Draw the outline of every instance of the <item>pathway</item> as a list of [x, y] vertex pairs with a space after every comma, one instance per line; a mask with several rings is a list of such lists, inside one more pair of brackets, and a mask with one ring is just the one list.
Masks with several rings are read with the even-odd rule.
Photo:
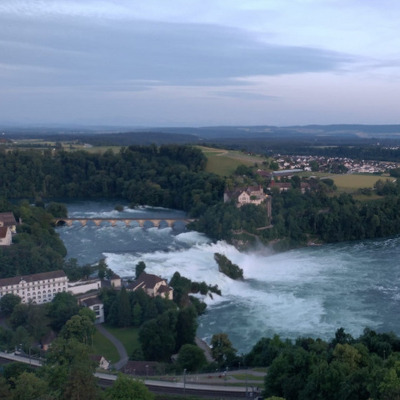
[[118, 370], [122, 368], [127, 362], [129, 358], [124, 346], [123, 345], [119, 340], [108, 331], [105, 329], [103, 325], [98, 324], [97, 326], [96, 324], [96, 329], [103, 335], [113, 343], [117, 350], [119, 354], [120, 358], [120, 360], [114, 364], [113, 365], [114, 368]]
[[214, 360], [211, 353], [211, 349], [210, 348], [206, 342], [197, 337], [195, 337], [195, 342], [198, 347], [203, 350], [204, 354], [208, 363], [213, 362]]

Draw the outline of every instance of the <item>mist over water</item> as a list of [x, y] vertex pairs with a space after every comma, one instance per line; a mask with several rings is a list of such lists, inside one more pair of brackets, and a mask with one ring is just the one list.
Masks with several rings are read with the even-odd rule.
[[[176, 271], [194, 281], [204, 281], [221, 289], [222, 297], [215, 295], [204, 300], [208, 303], [207, 313], [199, 318], [198, 336], [208, 341], [214, 333], [227, 332], [238, 352], [247, 352], [262, 337], [270, 337], [275, 334], [292, 339], [301, 336], [321, 337], [328, 340], [332, 338], [336, 330], [341, 327], [356, 337], [367, 327], [379, 331], [392, 331], [400, 335], [400, 323], [397, 318], [400, 301], [400, 290], [398, 286], [400, 271], [400, 238], [345, 243], [300, 249], [274, 255], [266, 249], [243, 254], [224, 242], [212, 243], [210, 239], [197, 232], [188, 232], [182, 225], [175, 228], [140, 228], [134, 225], [127, 227], [123, 222], [112, 228], [107, 222], [98, 227], [90, 224], [84, 227], [77, 223], [70, 227], [58, 228], [58, 232], [66, 245], [69, 258], [77, 258], [80, 264], [97, 262], [101, 258], [105, 258], [109, 267], [121, 276], [134, 276], [136, 264], [140, 261], [146, 262], [146, 271], [170, 279]], [[184, 213], [174, 210], [144, 207], [133, 210], [125, 208], [122, 213], [113, 210], [113, 205], [109, 203], [85, 202], [68, 205], [69, 217], [146, 217], [162, 218], [185, 217]], [[215, 252], [223, 253], [233, 262], [239, 265], [244, 271], [244, 281], [234, 281], [219, 272], [214, 257]]]

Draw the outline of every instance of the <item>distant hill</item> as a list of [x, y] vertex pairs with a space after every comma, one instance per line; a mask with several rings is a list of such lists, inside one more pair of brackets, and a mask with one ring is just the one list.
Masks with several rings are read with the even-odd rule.
[[400, 125], [373, 125], [351, 124], [338, 124], [334, 125], [313, 125], [280, 127], [276, 126], [226, 126], [204, 127], [179, 127], [173, 128], [169, 127], [135, 128], [102, 126], [90, 127], [10, 127], [0, 126], [0, 133], [7, 138], [43, 138], [56, 141], [69, 140], [80, 140], [95, 145], [130, 145], [165, 144], [174, 143], [179, 144], [192, 143], [218, 143], [222, 144], [256, 142], [262, 143], [284, 141], [289, 139], [294, 142], [310, 145], [353, 144], [361, 142], [400, 141]]
[[336, 125], [317, 125], [295, 126], [280, 127], [276, 126], [231, 126], [188, 128], [153, 128], [152, 131], [170, 133], [174, 133], [194, 135], [202, 139], [243, 138], [269, 138], [287, 136], [285, 137], [318, 136], [343, 136], [363, 138], [400, 138], [400, 125], [367, 125], [355, 124], [351, 125], [341, 124]]

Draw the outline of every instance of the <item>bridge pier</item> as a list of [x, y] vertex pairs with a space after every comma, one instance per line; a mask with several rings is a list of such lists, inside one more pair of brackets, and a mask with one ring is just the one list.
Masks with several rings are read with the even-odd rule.
[[101, 226], [102, 222], [107, 222], [113, 227], [118, 225], [116, 224], [120, 221], [124, 222], [127, 227], [131, 226], [131, 222], [137, 222], [140, 228], [144, 228], [147, 221], [151, 222], [155, 228], [159, 228], [163, 220], [169, 228], [173, 228], [176, 222], [181, 222], [185, 225], [191, 222], [195, 221], [195, 219], [188, 219], [182, 218], [170, 219], [158, 218], [160, 219], [148, 218], [89, 218], [57, 218], [53, 220], [56, 226], [64, 224], [70, 227], [76, 221], [80, 223], [82, 227], [85, 227], [89, 221], [92, 221], [97, 227]]

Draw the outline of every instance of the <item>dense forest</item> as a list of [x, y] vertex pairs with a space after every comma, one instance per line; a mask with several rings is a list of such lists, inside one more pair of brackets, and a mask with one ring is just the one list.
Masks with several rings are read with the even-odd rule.
[[187, 146], [168, 145], [159, 147], [153, 146], [133, 146], [122, 149], [118, 154], [108, 151], [103, 154], [91, 154], [83, 151], [71, 152], [47, 150], [43, 152], [35, 150], [0, 152], [0, 212], [12, 211], [17, 219], [22, 222], [17, 228], [18, 234], [13, 239], [13, 246], [0, 248], [0, 278], [60, 269], [64, 266], [65, 248], [52, 226], [53, 217], [66, 216], [67, 210], [62, 204], [51, 202], [46, 205], [43, 200], [48, 201], [55, 198], [120, 198], [128, 200], [133, 205], [144, 204], [174, 208], [187, 211], [191, 216], [199, 216], [210, 206], [219, 202], [223, 197], [224, 183], [222, 179], [214, 175], [204, 172], [206, 160], [201, 151]]
[[302, 194], [293, 181], [293, 189], [281, 193], [277, 190], [273, 190], [272, 224], [269, 225], [267, 212], [266, 208], [249, 205], [238, 208], [233, 204], [218, 204], [209, 208], [199, 220], [193, 224], [195, 228], [214, 238], [221, 238], [231, 241], [239, 240], [252, 241], [259, 239], [265, 243], [274, 241], [276, 249], [283, 249], [306, 244], [310, 242], [335, 242], [391, 236], [400, 233], [400, 182], [380, 181], [376, 183], [374, 192], [382, 197], [378, 199], [363, 201], [358, 201], [348, 194], [337, 195], [332, 191], [332, 187], [322, 181], [315, 182], [311, 189]]
[[268, 366], [268, 373], [265, 379], [265, 396], [290, 400], [334, 400], [343, 399], [366, 400], [370, 399], [381, 400], [394, 400], [400, 398], [400, 339], [392, 333], [377, 333], [367, 328], [359, 338], [355, 339], [341, 328], [336, 331], [334, 339], [328, 342], [319, 339], [299, 338], [294, 342], [281, 340], [278, 336], [261, 339], [245, 357], [246, 365], [259, 366]]
[[83, 151], [70, 152], [47, 150], [43, 152], [33, 150], [23, 151], [0, 152], [0, 191], [3, 197], [10, 199], [19, 198], [46, 198], [123, 198], [134, 204], [148, 204], [184, 210], [197, 217], [209, 206], [220, 201], [223, 195], [224, 183], [219, 177], [205, 172], [206, 159], [200, 150], [187, 146], [167, 145], [158, 147], [153, 146], [131, 146], [123, 149], [117, 154], [107, 150], [104, 154], [93, 154]]

